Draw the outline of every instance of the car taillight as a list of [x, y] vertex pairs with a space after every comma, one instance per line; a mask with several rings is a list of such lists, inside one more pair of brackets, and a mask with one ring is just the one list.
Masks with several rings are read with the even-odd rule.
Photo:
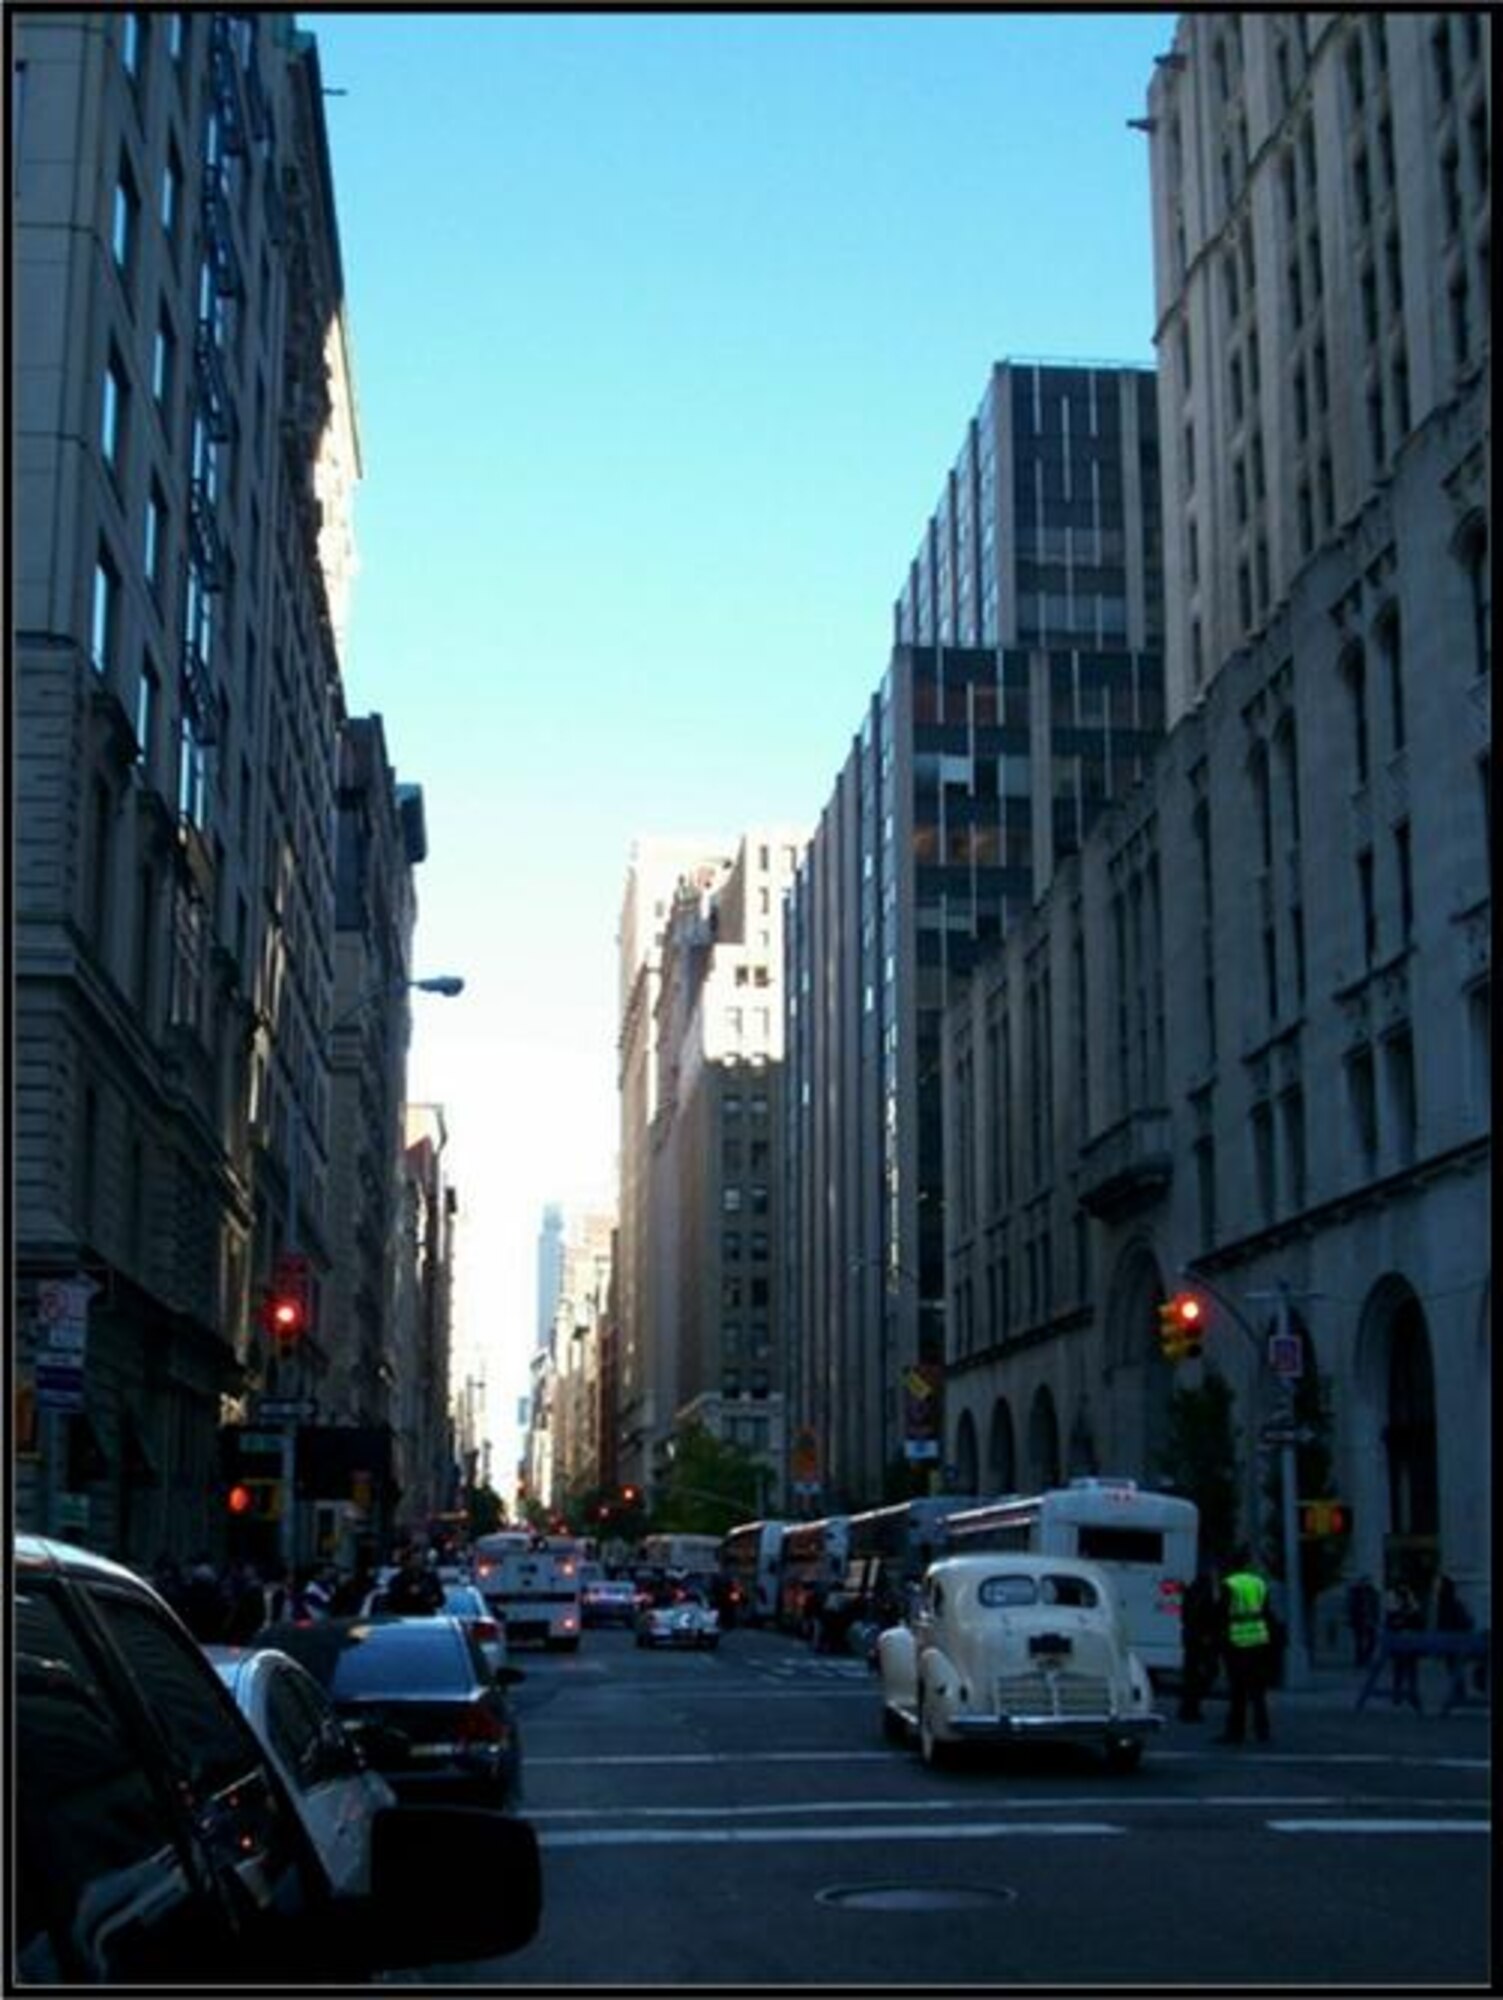
[[460, 1744], [471, 1745], [504, 1744], [510, 1740], [510, 1724], [485, 1703], [471, 1703], [461, 1713], [456, 1731], [456, 1739]]
[[500, 1635], [498, 1627], [495, 1622], [489, 1619], [477, 1619], [472, 1621], [471, 1628], [473, 1634], [476, 1639], [483, 1642], [497, 1639]]

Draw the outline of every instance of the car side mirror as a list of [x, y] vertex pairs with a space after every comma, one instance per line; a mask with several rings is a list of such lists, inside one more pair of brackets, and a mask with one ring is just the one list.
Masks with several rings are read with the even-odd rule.
[[361, 1921], [370, 1923], [374, 1964], [381, 1970], [488, 1959], [520, 1949], [536, 1936], [542, 1912], [541, 1858], [535, 1833], [527, 1821], [484, 1808], [397, 1805], [377, 1814], [372, 1825], [370, 1894], [359, 1899]]

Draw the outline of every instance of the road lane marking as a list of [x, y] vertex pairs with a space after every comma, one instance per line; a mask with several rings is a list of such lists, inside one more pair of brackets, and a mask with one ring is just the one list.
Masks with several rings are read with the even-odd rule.
[[603, 1766], [675, 1766], [768, 1763], [832, 1763], [841, 1765], [862, 1761], [892, 1763], [895, 1752], [886, 1750], [833, 1750], [829, 1751], [752, 1752], [729, 1755], [718, 1752], [690, 1753], [620, 1753], [598, 1756], [526, 1756], [529, 1770], [545, 1765], [550, 1767], [577, 1766], [591, 1768]]
[[[831, 1813], [961, 1813], [976, 1810], [978, 1800], [958, 1796], [953, 1798], [845, 1799], [718, 1806], [682, 1805], [612, 1807], [612, 1817], [656, 1820], [796, 1817]], [[1350, 1801], [1314, 1796], [1236, 1798], [1132, 1799], [1070, 1795], [1066, 1797], [1019, 1800], [1007, 1808], [1020, 1814], [1097, 1808], [1200, 1809], [1210, 1805], [1260, 1808], [1337, 1806]], [[600, 1819], [603, 1810], [598, 1806], [530, 1808], [525, 1816], [534, 1822]], [[1460, 1807], [1464, 1802], [1438, 1802]]]
[[1490, 1819], [1459, 1820], [1382, 1819], [1325, 1819], [1268, 1821], [1271, 1830], [1285, 1833], [1348, 1834], [1473, 1834], [1490, 1832]]
[[892, 1841], [896, 1835], [905, 1840], [990, 1840], [1022, 1835], [1031, 1839], [1112, 1836], [1124, 1834], [1127, 1828], [1103, 1822], [1082, 1821], [1045, 1823], [991, 1822], [960, 1826], [910, 1825], [857, 1826], [838, 1824], [813, 1827], [633, 1828], [618, 1827], [538, 1833], [539, 1845], [546, 1849], [584, 1847], [689, 1844], [769, 1844]]

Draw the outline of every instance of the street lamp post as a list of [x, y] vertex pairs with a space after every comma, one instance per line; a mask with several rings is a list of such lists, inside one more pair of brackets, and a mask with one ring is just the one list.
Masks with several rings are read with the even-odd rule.
[[[319, 1042], [325, 1053], [329, 1052], [335, 1033], [374, 1003], [384, 998], [395, 999], [409, 990], [422, 991], [448, 998], [459, 995], [465, 986], [462, 976], [440, 975], [418, 978], [401, 978], [375, 985], [336, 1017]], [[281, 1255], [290, 1259], [299, 1255], [299, 1165], [303, 1146], [308, 1135], [309, 1113], [304, 1097], [294, 1090], [291, 1101], [297, 1114], [289, 1123], [285, 1222]], [[295, 1509], [294, 1502], [297, 1431], [301, 1420], [295, 1409], [282, 1421], [280, 1458], [282, 1505], [279, 1521], [279, 1550], [290, 1572], [296, 1557]], [[307, 1383], [301, 1343], [308, 1336], [305, 1326], [299, 1341], [297, 1363], [290, 1371], [293, 1394], [288, 1401], [295, 1406]], [[285, 1387], [279, 1370], [278, 1389]]]

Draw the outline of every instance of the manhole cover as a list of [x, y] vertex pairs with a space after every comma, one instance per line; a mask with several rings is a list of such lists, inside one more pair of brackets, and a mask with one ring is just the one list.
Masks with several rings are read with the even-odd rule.
[[879, 1884], [834, 1886], [817, 1892], [815, 1899], [821, 1903], [866, 1911], [908, 1912], [930, 1910], [952, 1911], [992, 1907], [1017, 1900], [1013, 1889], [948, 1885]]

